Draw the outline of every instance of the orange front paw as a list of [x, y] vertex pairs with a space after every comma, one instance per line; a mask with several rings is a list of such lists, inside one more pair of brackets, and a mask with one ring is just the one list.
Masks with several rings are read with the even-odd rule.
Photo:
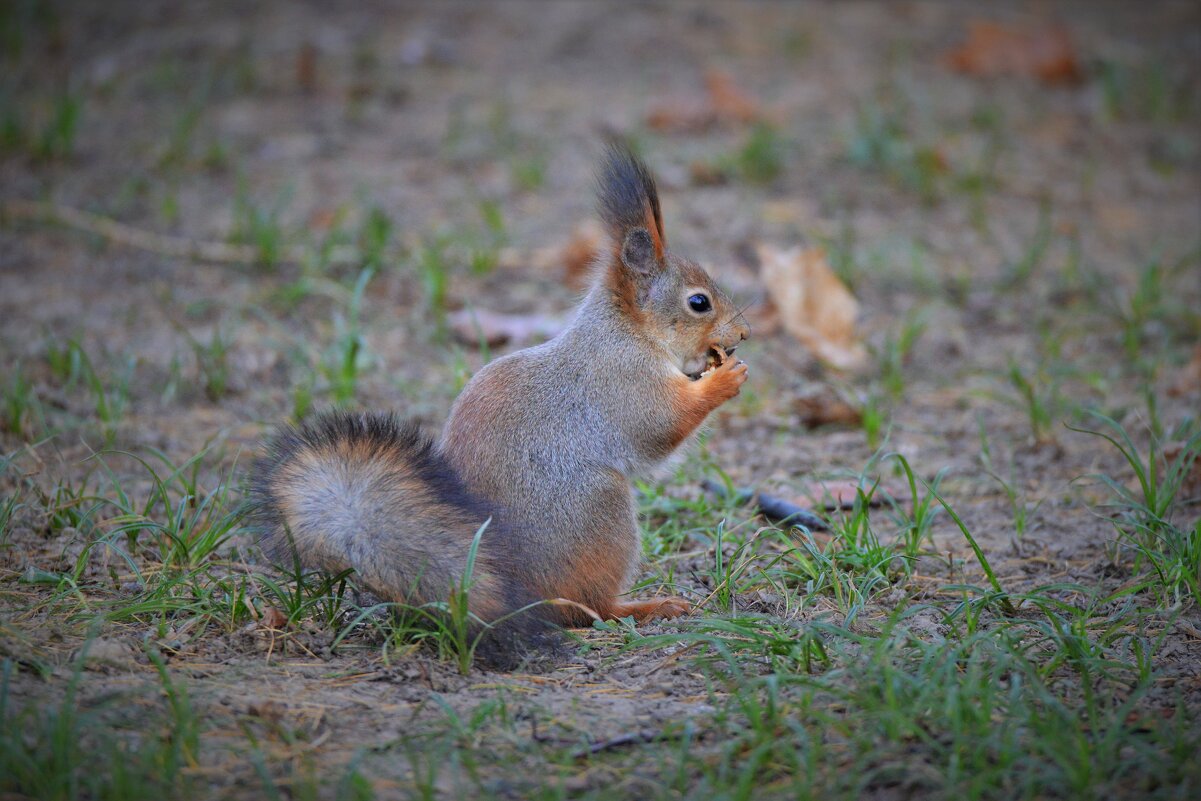
[[736, 396], [739, 392], [741, 386], [749, 378], [749, 369], [745, 362], [739, 359], [727, 357], [723, 362], [698, 380], [698, 388], [714, 408]]

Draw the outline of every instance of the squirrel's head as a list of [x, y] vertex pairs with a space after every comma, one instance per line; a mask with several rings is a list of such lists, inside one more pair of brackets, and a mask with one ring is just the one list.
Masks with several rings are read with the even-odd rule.
[[698, 264], [667, 251], [656, 185], [647, 168], [624, 145], [610, 145], [598, 174], [599, 210], [612, 238], [612, 252], [605, 254], [606, 264], [601, 278], [619, 307], [640, 330], [660, 343], [672, 356], [680, 370], [694, 378], [721, 357], [717, 349], [729, 354], [751, 333], [741, 311]]

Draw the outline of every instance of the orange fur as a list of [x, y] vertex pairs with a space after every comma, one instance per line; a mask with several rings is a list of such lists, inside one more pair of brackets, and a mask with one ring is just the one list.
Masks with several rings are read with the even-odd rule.
[[644, 209], [647, 230], [650, 234], [654, 250], [656, 262], [663, 264], [666, 251], [666, 244], [658, 209], [647, 205]]
[[668, 444], [672, 450], [690, 436], [714, 409], [737, 395], [747, 376], [747, 367], [739, 360], [729, 358], [709, 374], [695, 381], [680, 375], [676, 389], [676, 395], [672, 405], [677, 423], [669, 436]]

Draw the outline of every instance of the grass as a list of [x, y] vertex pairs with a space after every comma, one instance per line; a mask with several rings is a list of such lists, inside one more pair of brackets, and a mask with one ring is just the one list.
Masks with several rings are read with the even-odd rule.
[[905, 388], [905, 368], [912, 356], [913, 349], [927, 328], [925, 316], [920, 310], [914, 310], [907, 314], [897, 334], [888, 331], [882, 344], [875, 351], [878, 367], [879, 381], [884, 391], [895, 401], [902, 398]]
[[[1174, 616], [1196, 603], [1196, 531], [1185, 526], [1191, 501], [1179, 493], [1201, 443], [1195, 428], [1179, 425], [1141, 446], [1115, 421], [1099, 418], [1091, 437], [1116, 450], [1135, 484], [1112, 472], [1100, 480], [1113, 494], [1118, 562], [1131, 576], [1105, 586], [1030, 583], [1001, 563], [959, 508], [962, 484], [945, 469], [926, 473], [912, 456], [894, 452], [876, 454], [855, 477], [859, 487], [850, 506], [827, 512], [828, 533], [764, 526], [734, 502], [689, 491], [705, 476], [736, 490], [706, 446], [666, 484], [643, 484], [642, 505], [651, 522], [643, 544], [664, 585], [703, 586], [702, 613], [658, 629], [616, 621], [583, 635], [579, 656], [601, 672], [628, 658], [673, 682], [700, 681], [691, 690], [704, 712], [657, 721], [628, 744], [610, 747], [602, 734], [539, 708], [519, 674], [481, 674], [476, 658], [489, 630], [468, 612], [472, 566], [443, 601], [417, 606], [359, 603], [350, 574], [325, 575], [294, 564], [275, 570], [249, 560], [235, 467], [213, 450], [177, 462], [154, 450], [101, 452], [89, 458], [84, 479], [54, 482], [50, 493], [9, 465], [14, 490], [0, 504], [6, 544], [37, 515], [54, 541], [77, 544], [66, 560], [3, 585], [21, 611], [112, 638], [140, 631], [137, 653], [159, 689], [127, 710], [121, 697], [82, 700], [95, 680], [79, 657], [66, 673], [38, 672], [54, 702], [37, 708], [26, 701], [38, 657], [7, 661], [0, 701], [0, 763], [6, 792], [52, 797], [192, 797], [222, 786], [211, 770], [220, 763], [265, 797], [385, 798], [397, 786], [412, 797], [476, 796], [693, 798], [856, 797], [902, 786], [932, 797], [1032, 797], [1185, 796], [1198, 785], [1193, 762], [1201, 721], [1185, 697], [1171, 692], [1162, 656]], [[321, 665], [319, 647], [338, 677], [432, 662], [484, 688], [467, 707], [460, 696], [431, 694], [397, 737], [331, 767], [293, 708], [277, 720], [200, 706], [187, 669], [189, 648], [259, 631], [271, 644], [264, 664]], [[64, 386], [88, 387], [93, 366], [81, 347], [47, 347], [46, 371]], [[578, 777], [596, 772], [623, 777], [618, 788], [580, 787]], [[971, 562], [941, 555], [948, 537], [973, 556]], [[362, 301], [371, 273], [364, 269], [348, 304]], [[982, 459], [992, 472], [990, 443], [982, 439]], [[0, 643], [13, 624], [0, 618]], [[1165, 457], [1164, 441], [1184, 443]]]
[[863, 103], [857, 113], [855, 125], [848, 138], [846, 153], [851, 164], [864, 169], [881, 173], [894, 183], [914, 193], [927, 205], [937, 202], [944, 192], [945, 175], [950, 171], [945, 158], [936, 147], [915, 141], [907, 119], [908, 112], [904, 105], [894, 101]]
[[[673, 633], [642, 635], [637, 628], [602, 628], [621, 639], [628, 654], [665, 651], [706, 677], [708, 716], [654, 730], [637, 752], [644, 766], [640, 797], [673, 797], [681, 791], [715, 797], [853, 797], [900, 782], [930, 794], [990, 797], [1002, 784], [1021, 796], [1079, 796], [1188, 788], [1195, 712], [1175, 701], [1171, 717], [1146, 717], [1145, 704], [1159, 677], [1155, 655], [1165, 640], [1154, 611], [1133, 602], [1130, 589], [1106, 596], [1089, 586], [1050, 585], [1017, 592], [1005, 585], [978, 541], [942, 492], [943, 472], [926, 483], [902, 454], [885, 454], [864, 470], [891, 466], [906, 482], [909, 498], [892, 498], [876, 513], [877, 483], [863, 484], [851, 508], [830, 513], [831, 537], [823, 545], [811, 532], [762, 529], [747, 537], [734, 521], [712, 527], [711, 596], [704, 615], [680, 622]], [[95, 561], [102, 548], [123, 550], [127, 566], [148, 559], [142, 594], [119, 603], [83, 604], [101, 588], [84, 568], [70, 575], [73, 593], [58, 593], [85, 620], [150, 621], [167, 646], [180, 630], [236, 630], [275, 607], [286, 617], [281, 648], [307, 623], [334, 633], [333, 650], [361, 647], [377, 631], [400, 652], [423, 646], [471, 676], [482, 629], [466, 610], [471, 568], [444, 602], [380, 617], [381, 607], [349, 604], [348, 575], [321, 576], [296, 567], [279, 575], [222, 568], [240, 514], [225, 481], [207, 493], [200, 486], [205, 454], [176, 465], [157, 454], [143, 460], [116, 453], [97, 456], [96, 479], [54, 501], [73, 529], [93, 539], [84, 561]], [[6, 790], [60, 797], [156, 793], [186, 798], [200, 792], [195, 770], [212, 758], [208, 731], [186, 685], [156, 650], [147, 653], [160, 679], [160, 734], [136, 741], [106, 734], [109, 751], [92, 752], [82, 744], [115, 727], [111, 705], [78, 705], [79, 666], [57, 711], [22, 736], [5, 742]], [[417, 797], [439, 797], [450, 775], [461, 793], [500, 798], [488, 778], [516, 747], [543, 770], [546, 798], [562, 791], [581, 741], [545, 739], [530, 749], [501, 695], [466, 710], [431, 698], [440, 714], [406, 739], [406, 784]], [[282, 773], [264, 751], [272, 741], [299, 743], [294, 734], [250, 728], [242, 756], [269, 797], [289, 787], [300, 796], [379, 797], [368, 754], [325, 779], [301, 762]], [[945, 584], [946, 596], [901, 605], [880, 617], [880, 598], [893, 587], [905, 587], [943, 514], [957, 528], [982, 569], [982, 586]], [[1105, 438], [1123, 450], [1141, 483], [1139, 495], [1122, 496], [1128, 512], [1143, 515], [1135, 533], [1172, 514], [1173, 488], [1196, 456], [1197, 439], [1161, 473], [1108, 423]], [[674, 507], [651, 495], [652, 515], [702, 519], [735, 513], [712, 500]], [[135, 503], [109, 462], [120, 457], [154, 479], [147, 502]], [[764, 589], [790, 595], [789, 610], [768, 615], [743, 601]], [[17, 665], [6, 664], [0, 711], [8, 722], [31, 721], [8, 692]], [[622, 768], [627, 756], [585, 756], [586, 763]], [[96, 752], [121, 765], [90, 770]], [[938, 635], [914, 624], [920, 618], [937, 621]], [[500, 743], [501, 753], [477, 752], [482, 742]], [[821, 614], [823, 599], [830, 599], [835, 616]]]
[[[474, 796], [484, 798], [852, 798], [904, 787], [923, 796], [979, 798], [1187, 796], [1200, 785], [1194, 763], [1201, 722], [1167, 655], [1173, 623], [1195, 610], [1201, 567], [1201, 531], [1185, 487], [1201, 446], [1194, 422], [1173, 425], [1152, 404], [1146, 433], [1137, 435], [1107, 416], [1083, 433], [1119, 459], [1096, 479], [1111, 497], [1100, 512], [1116, 534], [1110, 552], [1117, 576], [1080, 584], [1031, 582], [973, 521], [963, 477], [908, 451], [879, 451], [853, 476], [859, 488], [848, 506], [826, 512], [828, 532], [765, 525], [734, 500], [737, 487], [706, 443], [666, 481], [640, 483], [645, 555], [653, 566], [641, 592], [665, 588], [694, 597], [701, 613], [660, 627], [616, 621], [575, 636], [567, 664], [587, 663], [591, 688], [659, 699], [625, 677], [630, 663], [648, 688], [661, 680], [694, 713], [656, 718], [624, 745], [535, 700], [543, 679], [483, 672], [478, 658], [490, 630], [468, 612], [472, 566], [443, 601], [417, 606], [362, 602], [350, 573], [329, 575], [295, 564], [274, 568], [256, 559], [240, 500], [238, 462], [213, 448], [176, 461], [148, 447], [101, 450], [63, 477], [38, 476], [23, 449], [6, 458], [0, 509], [4, 551], [46, 541], [58, 554], [0, 582], [10, 611], [0, 618], [0, 653], [6, 658], [0, 695], [0, 789], [40, 797], [192, 797], [223, 792], [223, 770], [263, 797], [353, 798]], [[399, 719], [400, 732], [330, 763], [317, 730], [288, 707], [276, 719], [214, 707], [193, 653], [253, 635], [269, 643], [261, 670], [325, 669], [333, 683], [424, 669], [440, 689]], [[86, 411], [74, 426], [97, 426], [119, 441], [141, 390], [131, 364], [90, 353], [78, 341], [55, 339], [10, 379], [8, 438], [60, 441], [72, 412], [46, 400], [60, 392]], [[367, 215], [350, 234], [372, 261], [334, 291], [333, 334], [312, 382], [293, 391], [294, 412], [301, 417], [316, 394], [354, 404], [366, 374], [367, 292], [394, 248], [390, 222]], [[82, 651], [97, 632], [130, 643], [152, 694], [92, 695], [103, 674], [85, 668], [86, 657], [56, 655], [24, 632], [24, 620], [54, 621]], [[1035, 359], [1014, 356], [1010, 399], [1036, 433], [1050, 434], [1064, 413], [1064, 341], [1044, 331]], [[907, 364], [927, 325], [915, 312], [877, 349], [877, 373], [860, 381], [876, 388], [881, 432], [920, 379]], [[227, 402], [231, 338], [217, 328], [210, 340], [191, 340], [200, 385], [212, 403]], [[1016, 459], [1002, 473], [981, 433], [981, 465], [1006, 495], [1016, 540], [1026, 537], [1035, 510], [1018, 489]], [[1159, 321], [1176, 319], [1154, 284], [1166, 274], [1142, 279], [1140, 336], [1157, 342]], [[507, 234], [499, 211], [484, 204], [479, 215], [498, 242]], [[703, 477], [726, 486], [728, 501], [696, 490]], [[617, 784], [581, 784], [581, 776], [614, 776]], [[447, 676], [475, 688], [469, 705]], [[458, 241], [445, 251], [471, 269]], [[1126, 353], [1120, 331], [1105, 341]], [[573, 689], [580, 704], [595, 696]]]
[[200, 378], [200, 384], [206, 397], [213, 402], [219, 401], [229, 391], [230, 373], [228, 357], [232, 339], [226, 338], [219, 327], [215, 327], [207, 342], [196, 339], [184, 329], [179, 329], [185, 336], [192, 351]]
[[255, 250], [257, 263], [266, 268], [273, 268], [283, 259], [287, 245], [287, 234], [280, 220], [283, 208], [286, 204], [286, 197], [281, 198], [273, 205], [261, 205], [251, 198], [246, 181], [242, 179], [235, 199], [234, 214], [234, 226], [229, 239], [234, 243], [252, 246]]
[[1109, 507], [1116, 513], [1112, 523], [1118, 535], [1118, 552], [1132, 554], [1135, 574], [1146, 573], [1146, 586], [1158, 595], [1159, 603], [1180, 604], [1185, 597], [1201, 603], [1201, 518], [1190, 523], [1176, 518], [1177, 510], [1198, 500], [1179, 498], [1181, 487], [1201, 456], [1201, 432], [1193, 421], [1187, 421], [1175, 432], [1180, 443], [1178, 451], [1169, 459], [1158, 436], [1152, 433], [1145, 453], [1137, 446], [1125, 428], [1115, 420], [1094, 411], [1093, 417], [1100, 426], [1096, 429], [1068, 427], [1074, 431], [1100, 438], [1117, 450], [1131, 470], [1136, 483], [1133, 488], [1109, 475], [1099, 474], [1092, 476], [1110, 490], [1112, 497]]
[[327, 384], [331, 398], [336, 405], [343, 406], [352, 403], [355, 397], [358, 379], [363, 369], [372, 362], [362, 332], [361, 318], [364, 294], [375, 273], [374, 268], [366, 267], [359, 274], [350, 293], [345, 313], [335, 309], [333, 320], [335, 336], [321, 363], [320, 370]]
[[30, 380], [22, 369], [21, 365], [17, 364], [7, 377], [7, 384], [3, 390], [3, 415], [0, 419], [3, 429], [19, 436], [24, 435], [32, 423], [31, 418], [35, 417], [38, 406], [36, 393]]
[[1013, 524], [1013, 534], [1015, 542], [1020, 543], [1030, 529], [1033, 518], [1044, 501], [1032, 503], [1020, 492], [1018, 485], [1019, 478], [1016, 473], [1016, 468], [1011, 464], [1008, 478], [1003, 477], [994, 469], [987, 437], [982, 424], [980, 433], [982, 444], [980, 458], [986, 473], [997, 482], [1003, 490], [1011, 512]]
[[62, 88], [48, 98], [41, 98], [37, 103], [22, 103], [9, 91], [0, 86], [0, 152], [12, 152], [25, 153], [35, 160], [44, 162], [67, 159], [74, 154], [84, 109], [84, 96], [77, 92]]

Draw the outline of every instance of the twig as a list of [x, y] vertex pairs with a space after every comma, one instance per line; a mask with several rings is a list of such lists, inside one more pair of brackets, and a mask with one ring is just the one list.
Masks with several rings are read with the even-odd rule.
[[[73, 208], [52, 203], [23, 200], [7, 200], [0, 209], [2, 217], [29, 221], [59, 223], [68, 227], [94, 234], [115, 243], [169, 257], [208, 262], [246, 264], [261, 262], [261, 251], [255, 246], [214, 241], [199, 240], [147, 231], [110, 218]], [[332, 248], [327, 255], [329, 262], [339, 264], [352, 264], [361, 261], [361, 254], [355, 246], [340, 245]], [[279, 262], [296, 263], [303, 259], [306, 251], [303, 246], [293, 246], [283, 250], [279, 257]]]
[[[754, 505], [760, 513], [774, 522], [791, 526], [807, 528], [811, 530], [828, 530], [828, 526], [824, 520], [806, 509], [783, 499], [747, 488], [735, 490], [734, 501], [742, 505]], [[704, 489], [720, 498], [726, 498], [728, 494], [726, 487], [715, 481], [706, 479], [703, 484]]]
[[573, 759], [581, 759], [605, 751], [617, 748], [636, 744], [658, 742], [677, 738], [670, 737], [661, 732], [647, 731], [640, 731], [621, 735], [605, 740], [593, 743], [586, 747], [579, 749], [572, 754]]
[[[235, 264], [253, 264], [262, 260], [262, 253], [256, 246], [208, 240], [198, 240], [144, 230], [101, 215], [54, 203], [14, 199], [0, 204], [0, 217], [42, 223], [55, 223], [99, 236], [111, 242], [165, 256], [204, 262]], [[507, 247], [499, 250], [497, 256], [499, 266], [507, 268], [525, 268], [548, 269], [558, 264], [560, 248], [539, 248], [528, 251]], [[341, 244], [331, 248], [324, 256], [329, 263], [340, 265], [359, 263], [364, 259], [360, 249], [353, 245]], [[283, 250], [276, 259], [281, 263], [299, 263], [306, 256], [306, 247], [293, 245]]]

